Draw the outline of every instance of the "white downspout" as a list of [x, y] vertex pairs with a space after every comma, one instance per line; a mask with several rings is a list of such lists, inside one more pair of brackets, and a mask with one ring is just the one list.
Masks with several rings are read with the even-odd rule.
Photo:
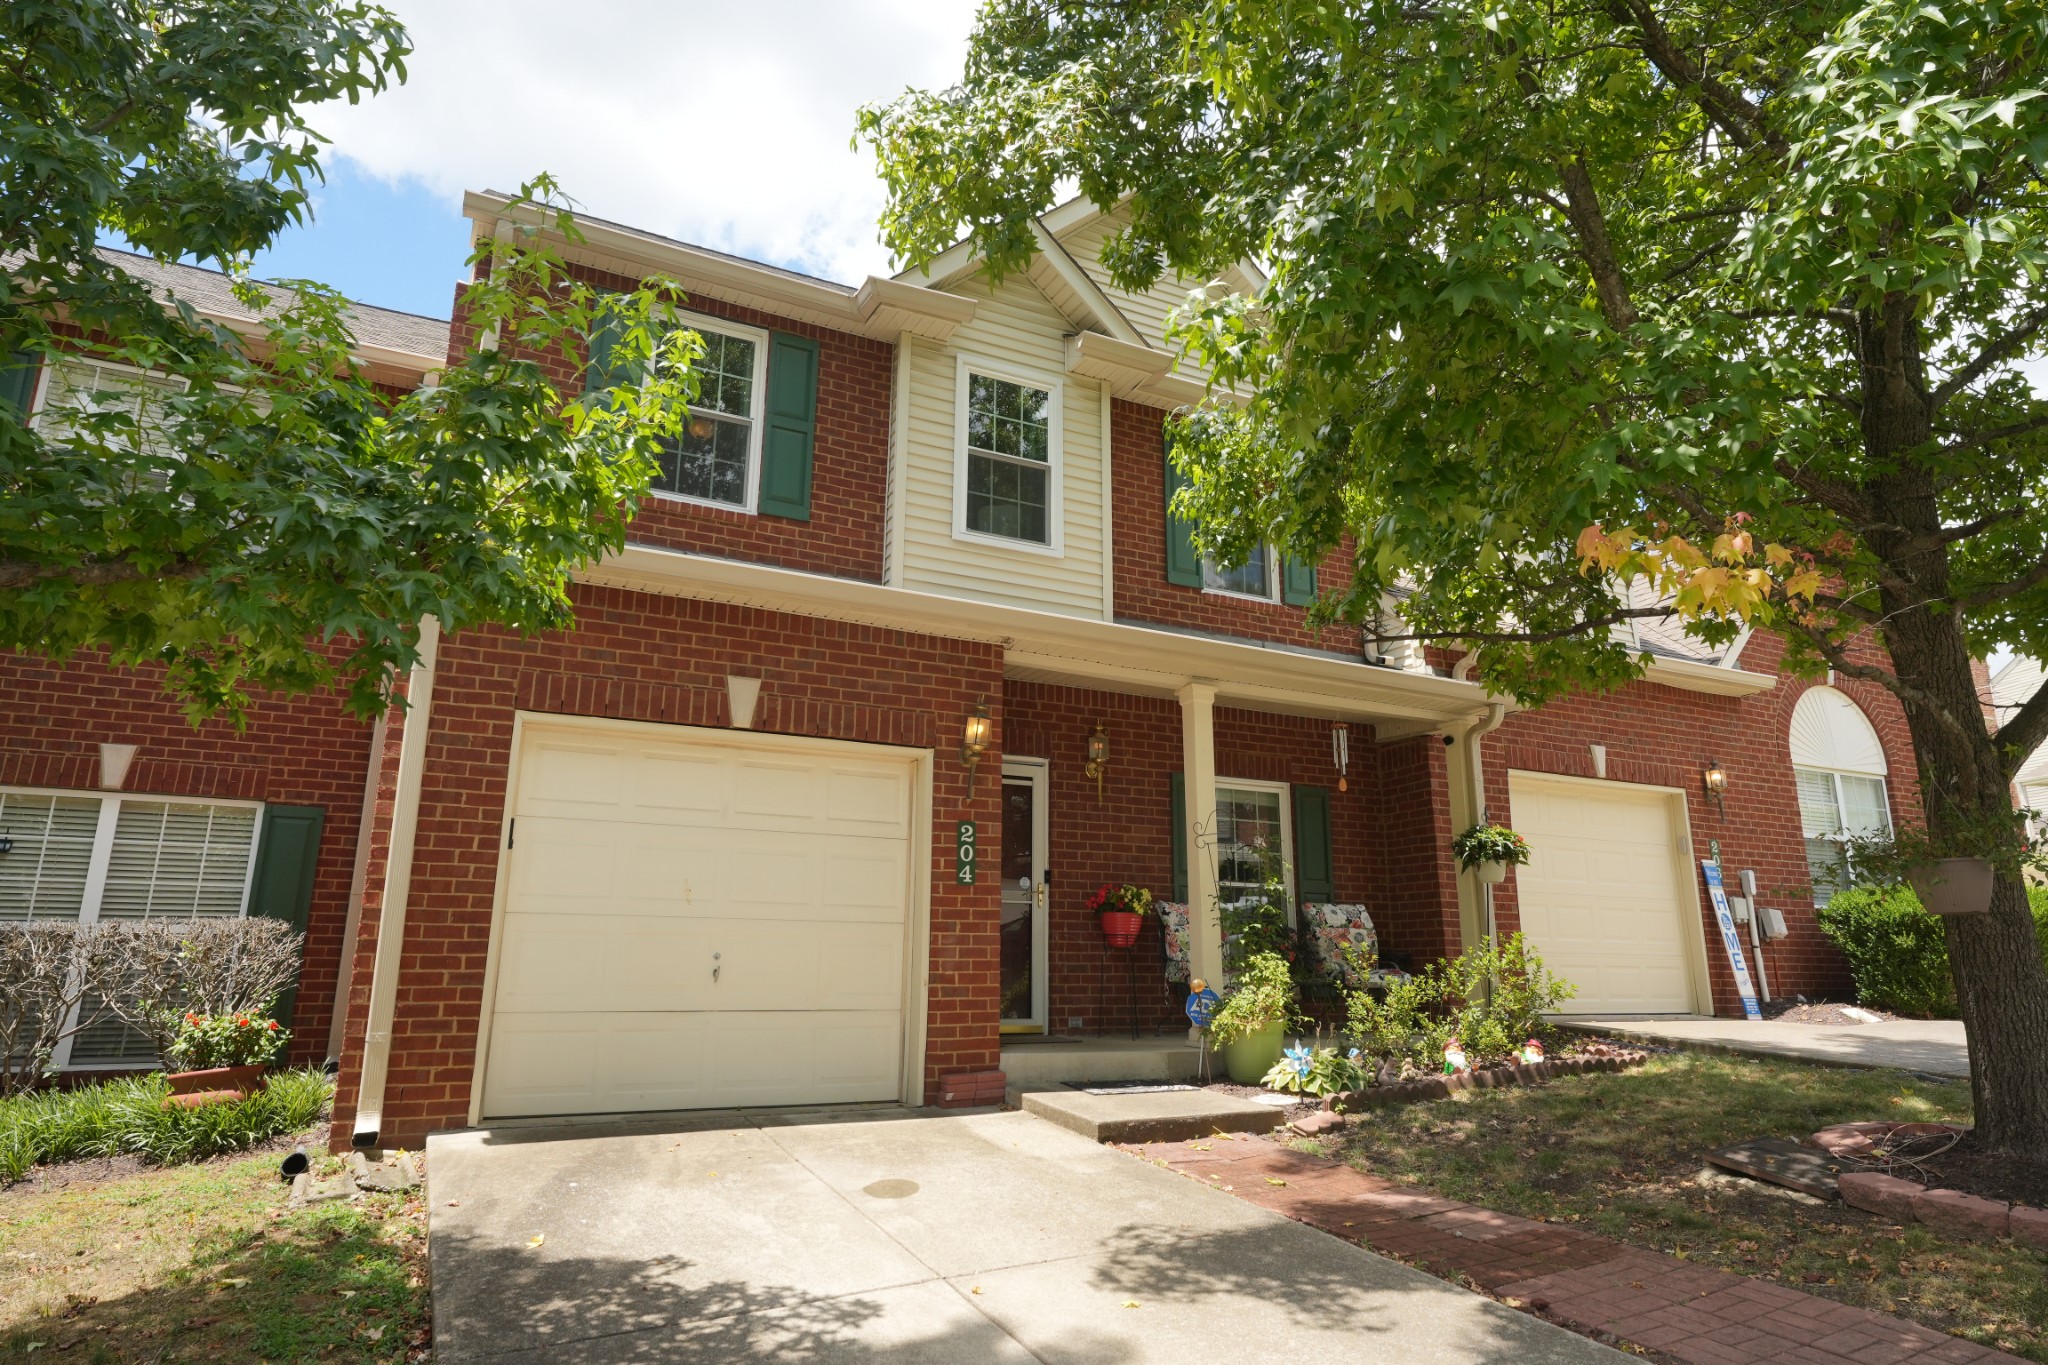
[[430, 615], [421, 620], [418, 659], [409, 676], [404, 730], [401, 738], [390, 840], [374, 955], [362, 1067], [351, 1146], [361, 1149], [379, 1148], [384, 1097], [414, 855], [440, 629], [438, 619]]
[[370, 740], [355, 855], [352, 867], [343, 940], [326, 1049], [325, 1070], [332, 1075], [343, 1051], [348, 996], [351, 986], [375, 820], [377, 798], [384, 768], [389, 713], [377, 717]]
[[[1489, 702], [1486, 716], [1475, 721], [1465, 734], [1462, 746], [1474, 803], [1474, 823], [1485, 824], [1488, 818], [1480, 740], [1503, 724], [1506, 714], [1506, 704], [1499, 702]], [[1495, 936], [1494, 885], [1482, 882], [1484, 930], [1488, 937]], [[1468, 874], [1476, 878], [1480, 874], [1475, 870]]]

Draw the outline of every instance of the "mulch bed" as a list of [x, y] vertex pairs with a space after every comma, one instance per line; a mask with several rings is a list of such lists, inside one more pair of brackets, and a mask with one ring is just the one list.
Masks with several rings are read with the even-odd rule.
[[[94, 1157], [32, 1167], [21, 1180], [11, 1185], [0, 1185], [0, 1200], [58, 1193], [75, 1188], [87, 1188], [137, 1175], [157, 1167], [138, 1155], [123, 1154], [111, 1157]], [[244, 1160], [252, 1156], [275, 1154], [280, 1158], [297, 1146], [305, 1146], [311, 1155], [327, 1152], [330, 1125], [324, 1121], [304, 1133], [276, 1136], [246, 1148], [205, 1159], [201, 1164], [214, 1164]]]
[[[1918, 1163], [1926, 1176], [1922, 1182], [1932, 1187], [1949, 1188], [1991, 1199], [2048, 1209], [2048, 1162], [2028, 1162], [2009, 1154], [1986, 1150], [1970, 1135], [1965, 1135], [1953, 1148]], [[1897, 1171], [1902, 1178], [1921, 1179], [1913, 1170]]]
[[[1778, 1000], [1762, 1006], [1762, 1013], [1766, 1019], [1782, 1022], [1820, 1025], [1859, 1026], [1869, 1021], [1846, 1013], [1844, 1004], [1831, 1002], [1811, 1002], [1796, 997], [1791, 1000]], [[1899, 1017], [1884, 1011], [1858, 1006], [1867, 1013], [1877, 1015], [1881, 1020], [1888, 1021]]]

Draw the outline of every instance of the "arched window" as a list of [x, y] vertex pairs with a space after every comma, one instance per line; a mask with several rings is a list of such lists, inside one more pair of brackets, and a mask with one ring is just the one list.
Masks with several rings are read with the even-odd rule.
[[1889, 833], [1891, 825], [1885, 777], [1889, 770], [1883, 748], [1871, 722], [1850, 698], [1830, 686], [1808, 688], [1796, 704], [1790, 727], [1790, 743], [1807, 856], [1816, 906], [1825, 904], [1833, 892], [1853, 880], [1854, 870], [1845, 844], [1858, 835]]

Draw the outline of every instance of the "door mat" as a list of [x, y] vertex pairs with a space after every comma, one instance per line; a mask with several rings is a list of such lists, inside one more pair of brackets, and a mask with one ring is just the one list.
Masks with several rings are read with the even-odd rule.
[[1193, 1091], [1199, 1088], [1191, 1084], [1145, 1080], [1127, 1080], [1123, 1081], [1081, 1081], [1064, 1083], [1067, 1087], [1085, 1093], [1099, 1095], [1160, 1093]]
[[1838, 1175], [1860, 1169], [1860, 1165], [1782, 1138], [1760, 1138], [1712, 1152], [1705, 1160], [1717, 1167], [1824, 1199], [1838, 1198]]

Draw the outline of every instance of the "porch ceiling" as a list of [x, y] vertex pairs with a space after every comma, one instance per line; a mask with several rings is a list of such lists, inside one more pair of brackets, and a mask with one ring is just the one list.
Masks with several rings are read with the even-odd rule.
[[1421, 733], [1485, 714], [1490, 700], [1478, 684], [1382, 668], [1333, 656], [1008, 606], [631, 544], [578, 576], [588, 583], [808, 615], [948, 638], [993, 642], [1004, 646], [1006, 678], [1170, 698], [1191, 680], [1213, 684], [1219, 705], [1372, 724], [1385, 733]]

